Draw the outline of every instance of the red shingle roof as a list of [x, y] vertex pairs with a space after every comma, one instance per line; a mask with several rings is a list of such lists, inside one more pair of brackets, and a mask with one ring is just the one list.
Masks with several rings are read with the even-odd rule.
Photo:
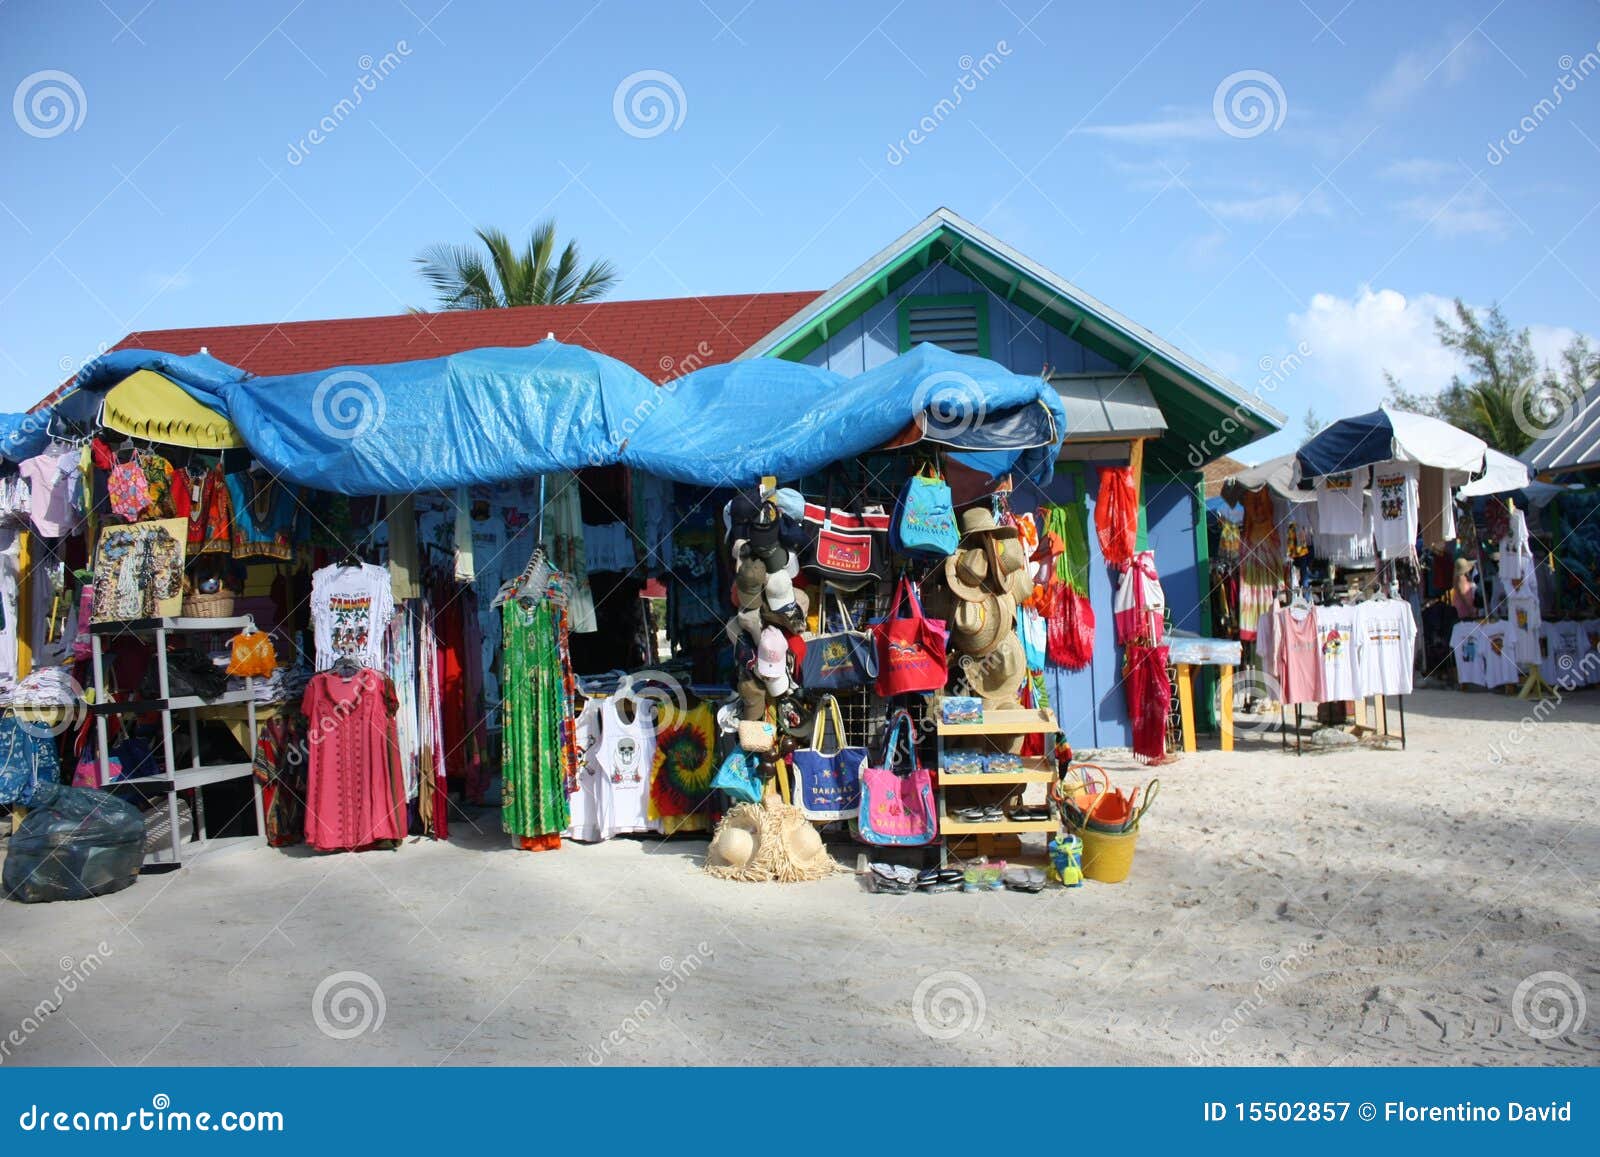
[[555, 338], [618, 358], [659, 383], [703, 365], [729, 361], [816, 298], [817, 292], [787, 292], [530, 307], [134, 332], [112, 348], [144, 348], [179, 354], [196, 353], [204, 346], [212, 356], [261, 376], [308, 372], [336, 366], [387, 363], [433, 358], [480, 347], [532, 345], [553, 332]]

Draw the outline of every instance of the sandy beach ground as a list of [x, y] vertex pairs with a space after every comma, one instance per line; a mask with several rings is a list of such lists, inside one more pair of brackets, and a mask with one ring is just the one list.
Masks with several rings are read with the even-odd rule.
[[[1298, 758], [1279, 752], [1277, 735], [1244, 735], [1236, 753], [1204, 752], [1159, 769], [1165, 792], [1147, 820], [1129, 882], [1034, 894], [871, 896], [850, 876], [791, 886], [726, 883], [700, 873], [704, 842], [621, 840], [542, 855], [509, 851], [495, 812], [474, 812], [454, 841], [351, 856], [255, 849], [153, 877], [104, 899], [46, 905], [0, 904], [0, 1064], [1113, 1064], [1600, 1064], [1600, 691], [1575, 693], [1540, 722], [1522, 723], [1529, 705], [1497, 695], [1436, 691], [1408, 699], [1409, 750], [1342, 749]], [[1123, 760], [1126, 781], [1149, 777]]]

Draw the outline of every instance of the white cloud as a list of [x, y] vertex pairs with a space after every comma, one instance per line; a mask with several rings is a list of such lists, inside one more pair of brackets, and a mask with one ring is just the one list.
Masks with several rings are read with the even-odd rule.
[[1289, 189], [1279, 192], [1244, 197], [1208, 200], [1206, 204], [1219, 217], [1229, 220], [1282, 222], [1295, 215], [1306, 214], [1325, 216], [1331, 214], [1331, 207], [1326, 196], [1318, 189], [1306, 195]]
[[1434, 333], [1434, 319], [1454, 311], [1451, 299], [1429, 293], [1409, 297], [1395, 290], [1364, 287], [1350, 299], [1331, 293], [1315, 293], [1303, 313], [1290, 313], [1287, 326], [1294, 343], [1306, 343], [1305, 384], [1314, 387], [1306, 396], [1337, 399], [1339, 418], [1373, 409], [1385, 396], [1384, 371], [1392, 372], [1406, 388], [1415, 391], [1442, 389], [1463, 366], [1455, 354], [1439, 345]]
[[[1305, 342], [1304, 376], [1294, 384], [1306, 386], [1305, 398], [1314, 403], [1330, 398], [1337, 401], [1338, 414], [1324, 413], [1328, 419], [1372, 410], [1385, 396], [1384, 371], [1390, 372], [1411, 392], [1434, 392], [1448, 385], [1452, 376], [1465, 368], [1461, 358], [1438, 343], [1433, 320], [1442, 316], [1454, 321], [1454, 304], [1451, 298], [1429, 293], [1407, 296], [1396, 290], [1363, 287], [1351, 298], [1329, 293], [1315, 293], [1304, 313], [1290, 313], [1287, 327], [1293, 343]], [[1559, 353], [1577, 333], [1570, 328], [1534, 323], [1527, 326], [1534, 351], [1542, 364], [1557, 365]], [[1319, 413], [1332, 407], [1319, 403]]]
[[1090, 125], [1077, 129], [1078, 133], [1125, 143], [1148, 144], [1203, 140], [1224, 141], [1231, 139], [1222, 134], [1213, 115], [1184, 110], [1166, 109], [1158, 116], [1149, 120], [1118, 124]]
[[1413, 184], [1427, 184], [1442, 180], [1454, 175], [1459, 177], [1463, 171], [1460, 166], [1452, 163], [1425, 158], [1408, 158], [1390, 163], [1378, 172], [1378, 176], [1384, 179]]
[[1382, 115], [1400, 112], [1428, 83], [1453, 85], [1464, 78], [1483, 49], [1473, 30], [1456, 29], [1428, 44], [1401, 54], [1368, 94], [1368, 104]]
[[1445, 239], [1475, 236], [1502, 238], [1511, 231], [1512, 218], [1498, 203], [1492, 202], [1485, 187], [1478, 181], [1447, 196], [1416, 196], [1400, 202], [1397, 207], [1403, 215], [1425, 225], [1435, 234]]

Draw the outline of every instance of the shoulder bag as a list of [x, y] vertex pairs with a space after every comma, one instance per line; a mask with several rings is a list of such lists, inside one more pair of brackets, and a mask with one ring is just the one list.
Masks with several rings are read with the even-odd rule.
[[[867, 757], [866, 747], [846, 747], [842, 717], [837, 701], [833, 696], [825, 696], [815, 711], [810, 747], [794, 751], [790, 758], [795, 774], [795, 801], [808, 820], [827, 821], [856, 818], [859, 809], [861, 793], [860, 774]], [[831, 722], [833, 734], [830, 752], [827, 731]]]
[[[946, 654], [947, 633], [945, 622], [925, 618], [916, 588], [907, 577], [902, 577], [887, 616], [872, 626], [877, 655], [878, 669], [874, 688], [882, 697], [942, 689], [947, 681]], [[909, 600], [910, 616], [901, 618], [901, 605]]]
[[[880, 846], [922, 846], [938, 839], [938, 819], [929, 769], [918, 767], [910, 715], [901, 709], [890, 720], [884, 758], [880, 766], [863, 766], [861, 773], [861, 798], [855, 828], [858, 838], [867, 843]], [[907, 763], [898, 767], [898, 740], [905, 738]]]
[[829, 584], [823, 584], [820, 595], [819, 625], [824, 630], [806, 638], [806, 649], [801, 668], [801, 685], [808, 690], [849, 690], [869, 684], [877, 676], [878, 664], [871, 632], [856, 628], [843, 601], [835, 593], [834, 598], [844, 624], [844, 630], [826, 633]]
[[806, 502], [804, 522], [805, 542], [800, 551], [801, 567], [807, 573], [848, 591], [887, 578], [887, 561], [889, 516], [880, 510], [864, 511], [861, 515], [831, 505], [832, 483], [830, 479], [827, 498], [823, 505]]

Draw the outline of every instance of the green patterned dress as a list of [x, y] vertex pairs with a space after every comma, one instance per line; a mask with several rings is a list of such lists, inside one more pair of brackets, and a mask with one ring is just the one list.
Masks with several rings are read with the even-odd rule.
[[565, 609], [549, 598], [528, 609], [513, 598], [503, 605], [504, 741], [502, 823], [505, 831], [521, 838], [558, 834], [570, 825], [567, 766], [572, 749], [572, 692], [566, 677], [562, 641]]

